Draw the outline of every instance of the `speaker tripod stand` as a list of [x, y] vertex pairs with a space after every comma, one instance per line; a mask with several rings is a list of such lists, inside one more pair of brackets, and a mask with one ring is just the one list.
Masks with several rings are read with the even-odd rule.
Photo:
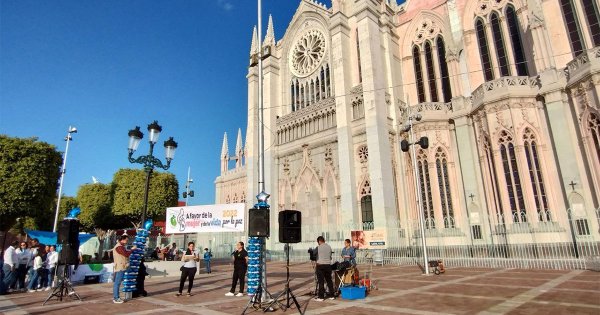
[[[276, 304], [280, 306], [280, 308], [286, 311], [292, 306], [290, 301], [293, 301], [300, 314], [303, 315], [304, 313], [292, 290], [289, 285], [290, 281], [289, 264], [289, 244], [285, 244], [286, 254], [286, 282], [285, 289], [274, 299], [272, 303], [265, 308], [265, 311], [271, 308]], [[285, 305], [278, 300], [283, 296], [285, 296]]]
[[[81, 301], [82, 301], [81, 297], [76, 293], [74, 289], [70, 280], [69, 270], [70, 265], [63, 265], [63, 280], [58, 280], [58, 284], [49, 295], [45, 300], [42, 305], [44, 306], [52, 297], [56, 297], [60, 301], [62, 301], [64, 296], [68, 296], [73, 297]], [[57, 270], [58, 273], [58, 267]]]

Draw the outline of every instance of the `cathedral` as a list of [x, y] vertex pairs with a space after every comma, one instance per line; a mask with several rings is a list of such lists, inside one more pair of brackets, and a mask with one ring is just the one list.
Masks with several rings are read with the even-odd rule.
[[[408, 0], [400, 4], [395, 0], [332, 0], [331, 7], [312, 0], [301, 0], [282, 38], [274, 38], [277, 17], [269, 17], [265, 38], [259, 38], [254, 28], [248, 66], [248, 120], [244, 138], [239, 130], [234, 152], [230, 152], [226, 134], [221, 153], [221, 174], [216, 179], [216, 203], [244, 202], [251, 209], [258, 193], [259, 125], [264, 124], [265, 191], [270, 194], [271, 214], [269, 248], [279, 248], [277, 213], [289, 208], [302, 212], [302, 244], [313, 247], [317, 236], [322, 235], [336, 248], [353, 230], [384, 231], [387, 249], [420, 244], [423, 235], [431, 246], [547, 244], [579, 244], [600, 241], [600, 23], [598, 0]], [[259, 57], [263, 68], [263, 121], [258, 121]]]

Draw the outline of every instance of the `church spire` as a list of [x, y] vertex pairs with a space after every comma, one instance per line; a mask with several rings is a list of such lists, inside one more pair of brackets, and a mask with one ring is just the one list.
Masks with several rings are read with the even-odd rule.
[[225, 131], [222, 146], [222, 148], [221, 157], [224, 158], [228, 156], [228, 147], [227, 134]]
[[221, 174], [227, 173], [228, 169], [228, 165], [229, 157], [228, 150], [227, 133], [225, 132], [222, 146], [221, 159]]
[[238, 131], [237, 139], [236, 144], [236, 154], [239, 156], [242, 150], [242, 137], [241, 128], [239, 128]]
[[251, 56], [257, 53], [258, 53], [258, 43], [259, 41], [257, 33], [257, 28], [258, 27], [254, 26], [252, 38], [251, 48], [250, 53]]
[[269, 15], [269, 17], [266, 35], [263, 44], [263, 46], [274, 46], [275, 44], [274, 28], [273, 26], [272, 15]]
[[244, 153], [243, 154], [242, 141], [242, 135], [241, 130], [239, 127], [238, 132], [236, 144], [236, 168], [241, 167], [242, 165], [242, 161]]

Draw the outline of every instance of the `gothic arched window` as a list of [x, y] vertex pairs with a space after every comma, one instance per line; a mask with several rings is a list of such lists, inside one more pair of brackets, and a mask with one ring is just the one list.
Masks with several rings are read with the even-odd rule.
[[493, 154], [493, 150], [489, 138], [485, 135], [483, 141], [483, 146], [488, 175], [489, 175], [492, 192], [491, 193], [493, 201], [493, 206], [499, 223], [504, 223], [503, 212], [503, 207], [502, 205], [500, 188], [498, 182], [497, 171]]
[[514, 223], [527, 222], [526, 210], [518, 166], [515, 149], [512, 137], [505, 131], [502, 131], [500, 134], [499, 144], [503, 167], [504, 174], [506, 182], [509, 201], [513, 217]]
[[494, 73], [492, 67], [491, 59], [486, 37], [486, 32], [484, 24], [482, 19], [477, 19], [476, 24], [476, 30], [479, 49], [482, 64], [483, 68], [483, 72], [485, 81], [489, 81], [494, 79]]
[[372, 230], [373, 228], [373, 216], [372, 203], [372, 199], [371, 195], [366, 195], [368, 196], [363, 196], [361, 199], [361, 210], [362, 216], [363, 230]]
[[417, 157], [417, 165], [418, 169], [419, 183], [421, 190], [421, 197], [423, 205], [423, 209], [425, 218], [425, 227], [428, 229], [435, 229], [435, 220], [431, 188], [431, 184], [428, 166], [427, 155], [421, 148]]
[[416, 78], [416, 83], [418, 95], [418, 99], [419, 103], [424, 102], [425, 102], [425, 95], [423, 79], [422, 67], [421, 63], [420, 52], [418, 46], [414, 46], [413, 49], [413, 61]]
[[505, 43], [502, 32], [498, 15], [495, 11], [490, 16], [490, 21], [491, 25], [494, 44], [496, 51], [498, 60], [498, 64], [501, 76], [509, 76], [510, 72], [509, 67], [507, 55], [505, 47]]
[[528, 74], [527, 65], [521, 38], [520, 31], [520, 27], [514, 7], [512, 5], [508, 5], [506, 9], [506, 19], [508, 26], [509, 34], [511, 41], [515, 60], [515, 64], [518, 76], [527, 76]]
[[527, 160], [531, 184], [533, 189], [533, 195], [539, 220], [545, 222], [552, 221], [549, 210], [548, 205], [546, 190], [543, 179], [539, 158], [538, 147], [535, 135], [533, 133], [529, 128], [526, 128], [523, 138], [525, 153]]
[[445, 152], [439, 147], [436, 152], [436, 166], [440, 196], [441, 200], [442, 212], [444, 220], [444, 228], [454, 228], [454, 216], [452, 200], [450, 188], [449, 178], [447, 157]]
[[577, 56], [579, 54], [585, 49], [585, 45], [582, 39], [581, 29], [580, 29], [578, 17], [574, 7], [573, 0], [560, 0], [560, 2], [569, 38], [569, 42], [571, 43], [571, 47], [573, 52], [573, 56]]
[[448, 67], [446, 61], [446, 52], [443, 37], [439, 36], [436, 41], [437, 50], [440, 70], [441, 80], [442, 93], [443, 101], [447, 103], [451, 101], [452, 95]]
[[426, 70], [427, 68], [428, 83], [430, 95], [430, 99], [433, 103], [438, 101], [437, 85], [436, 82], [435, 74], [433, 57], [431, 44], [428, 40], [424, 45], [425, 50]]
[[583, 1], [583, 9], [584, 9], [593, 43], [594, 46], [600, 46], [600, 21], [599, 10], [597, 1]]

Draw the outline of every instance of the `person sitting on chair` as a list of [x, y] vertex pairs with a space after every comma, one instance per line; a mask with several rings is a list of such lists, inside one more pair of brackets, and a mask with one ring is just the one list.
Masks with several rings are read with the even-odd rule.
[[341, 254], [343, 258], [344, 262], [349, 262], [352, 266], [356, 266], [356, 262], [355, 257], [356, 259], [356, 253], [355, 248], [351, 246], [351, 242], [350, 239], [346, 239], [345, 242], [345, 246], [342, 250]]

